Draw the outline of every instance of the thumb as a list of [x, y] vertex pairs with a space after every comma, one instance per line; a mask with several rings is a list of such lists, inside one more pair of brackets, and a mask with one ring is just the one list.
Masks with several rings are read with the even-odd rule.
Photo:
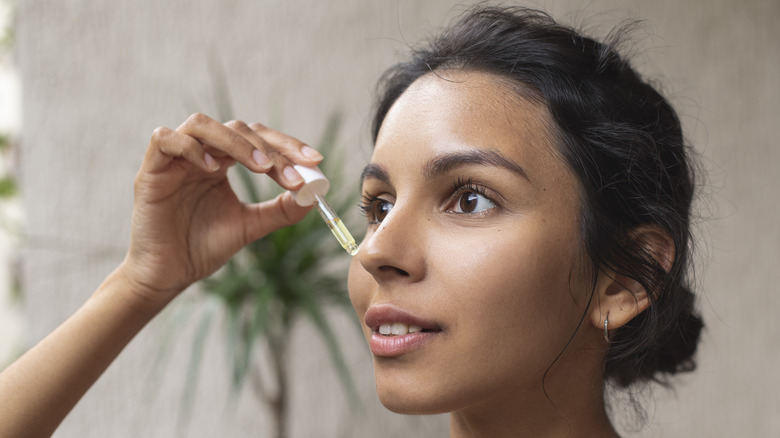
[[313, 206], [301, 207], [293, 200], [291, 192], [287, 191], [270, 200], [257, 204], [250, 204], [245, 206], [245, 234], [248, 242], [255, 241], [276, 230], [284, 227], [292, 225], [302, 220]]

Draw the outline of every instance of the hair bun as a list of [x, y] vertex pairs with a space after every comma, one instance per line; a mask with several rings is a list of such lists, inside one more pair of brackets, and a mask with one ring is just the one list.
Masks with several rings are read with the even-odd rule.
[[694, 294], [682, 287], [677, 293], [686, 296], [685, 306], [681, 310], [676, 324], [669, 330], [663, 332], [657, 343], [657, 372], [671, 375], [681, 372], [691, 372], [697, 367], [694, 359], [703, 325], [702, 319], [694, 310]]
[[[605, 364], [605, 377], [612, 380], [619, 386], [626, 387], [637, 382], [653, 381], [667, 385], [670, 377], [682, 372], [689, 372], [696, 369], [695, 355], [704, 324], [702, 319], [694, 310], [695, 295], [685, 287], [670, 292], [677, 297], [674, 303], [654, 303], [669, 310], [662, 312], [645, 312], [637, 316], [631, 324], [618, 329], [613, 338], [613, 344], [607, 356]], [[643, 339], [639, 343], [637, 337], [650, 332], [656, 335], [651, 339]]]

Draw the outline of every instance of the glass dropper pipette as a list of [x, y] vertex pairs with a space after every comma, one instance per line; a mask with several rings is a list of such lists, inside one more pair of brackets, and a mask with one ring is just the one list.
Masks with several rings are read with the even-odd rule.
[[333, 234], [344, 249], [352, 256], [356, 255], [358, 251], [358, 246], [355, 240], [346, 227], [338, 215], [334, 211], [322, 195], [316, 194], [315, 198], [317, 202], [315, 205], [320, 214], [327, 224]]
[[294, 167], [304, 179], [305, 183], [303, 187], [293, 193], [296, 203], [302, 206], [315, 205], [321, 216], [328, 226], [342, 247], [352, 256], [356, 255], [358, 251], [358, 246], [354, 238], [347, 229], [338, 215], [327, 202], [324, 197], [330, 187], [330, 183], [321, 171], [317, 168], [312, 168], [296, 165]]

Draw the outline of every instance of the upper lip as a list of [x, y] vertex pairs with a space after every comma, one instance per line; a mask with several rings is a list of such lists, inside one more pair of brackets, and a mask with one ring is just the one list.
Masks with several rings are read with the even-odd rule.
[[365, 325], [373, 331], [378, 331], [379, 326], [386, 324], [399, 323], [421, 327], [424, 330], [432, 330], [437, 331], [442, 330], [440, 326], [433, 322], [425, 320], [415, 315], [410, 312], [393, 305], [387, 304], [371, 306], [365, 313]]

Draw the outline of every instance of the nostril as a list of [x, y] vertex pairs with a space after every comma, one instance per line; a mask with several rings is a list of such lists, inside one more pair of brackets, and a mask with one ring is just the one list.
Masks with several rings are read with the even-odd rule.
[[401, 276], [407, 277], [411, 274], [403, 270], [393, 266], [386, 265], [381, 267], [378, 269], [382, 272], [390, 273], [394, 273]]

